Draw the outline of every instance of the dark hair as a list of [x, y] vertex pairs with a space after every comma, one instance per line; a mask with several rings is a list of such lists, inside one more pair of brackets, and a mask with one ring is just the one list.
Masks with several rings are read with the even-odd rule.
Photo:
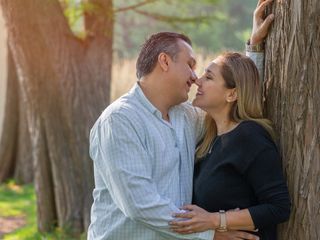
[[176, 56], [180, 50], [178, 44], [179, 39], [183, 40], [191, 46], [192, 44], [190, 39], [186, 36], [182, 34], [171, 32], [160, 32], [150, 36], [150, 38], [146, 40], [141, 49], [136, 65], [136, 74], [138, 79], [152, 72], [156, 65], [158, 57], [160, 53], [165, 53], [169, 55], [174, 61]]

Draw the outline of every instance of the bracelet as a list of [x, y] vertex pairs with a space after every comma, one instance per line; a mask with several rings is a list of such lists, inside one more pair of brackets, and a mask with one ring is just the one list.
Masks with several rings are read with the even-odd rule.
[[219, 226], [216, 230], [218, 232], [226, 232], [227, 230], [226, 212], [223, 210], [219, 210], [220, 221], [220, 225]]
[[255, 44], [255, 45], [250, 44], [250, 40], [248, 40], [246, 44], [246, 51], [249, 52], [263, 52], [264, 50], [264, 44], [263, 42], [259, 44]]

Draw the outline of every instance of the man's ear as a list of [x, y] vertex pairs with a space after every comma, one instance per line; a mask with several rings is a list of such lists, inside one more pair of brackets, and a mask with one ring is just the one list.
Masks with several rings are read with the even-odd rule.
[[232, 102], [238, 101], [237, 100], [237, 92], [236, 88], [232, 88], [234, 89], [230, 89], [228, 92], [226, 99], [226, 101], [231, 103]]
[[171, 60], [171, 58], [165, 53], [160, 53], [158, 57], [158, 61], [160, 66], [163, 71], [167, 72], [169, 68], [169, 63]]

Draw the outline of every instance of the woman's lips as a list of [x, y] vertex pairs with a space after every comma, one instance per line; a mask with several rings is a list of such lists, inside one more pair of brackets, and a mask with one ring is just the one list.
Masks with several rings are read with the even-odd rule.
[[200, 96], [203, 95], [203, 92], [198, 90], [196, 94], [196, 96]]

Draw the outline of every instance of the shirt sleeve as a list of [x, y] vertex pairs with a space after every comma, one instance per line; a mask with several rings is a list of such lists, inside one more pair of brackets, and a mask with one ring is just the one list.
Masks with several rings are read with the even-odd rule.
[[286, 221], [289, 217], [291, 204], [287, 186], [283, 176], [280, 158], [277, 150], [270, 147], [268, 149], [264, 150], [257, 155], [249, 166], [246, 172], [246, 176], [248, 181], [251, 185], [258, 199], [259, 204], [248, 208], [256, 228], [262, 228], [273, 224], [277, 224]]
[[246, 54], [255, 64], [258, 70], [260, 79], [262, 81], [264, 81], [264, 58], [265, 60], [264, 52], [248, 52], [247, 50]]
[[90, 151], [99, 172], [110, 193], [113, 200], [119, 209], [129, 218], [140, 223], [166, 237], [172, 239], [213, 239], [213, 231], [208, 231], [200, 233], [186, 235], [182, 235], [172, 232], [169, 227], [168, 222], [172, 220], [172, 213], [181, 211], [174, 205], [171, 200], [160, 195], [157, 190], [157, 187], [152, 177], [152, 171], [154, 171], [152, 163], [152, 159], [144, 147], [141, 137], [133, 124], [124, 116], [114, 114], [103, 121], [98, 127], [92, 137], [91, 141], [96, 143], [97, 146], [92, 148]]

